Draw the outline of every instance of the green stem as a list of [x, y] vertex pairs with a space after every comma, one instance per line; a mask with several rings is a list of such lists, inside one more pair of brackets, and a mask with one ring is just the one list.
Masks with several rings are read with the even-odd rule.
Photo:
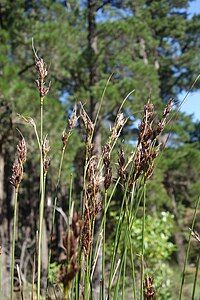
[[89, 271], [89, 254], [86, 258], [86, 267], [84, 279], [84, 298], [87, 300], [91, 299], [89, 297], [89, 293], [90, 295], [89, 291], [90, 283], [89, 285], [90, 280]]
[[120, 240], [121, 234], [121, 229], [125, 215], [124, 206], [125, 198], [123, 198], [123, 200], [121, 208], [119, 220], [117, 226], [115, 239], [113, 249], [111, 265], [109, 277], [108, 298], [109, 296], [110, 298], [111, 286], [111, 282], [113, 274], [114, 268], [116, 261], [118, 248]]
[[64, 288], [64, 300], [69, 300], [70, 299], [69, 295], [70, 289], [70, 285], [66, 285]]
[[2, 260], [2, 246], [0, 246], [0, 295], [2, 295], [2, 273], [3, 269]]
[[146, 186], [144, 183], [144, 191], [143, 204], [143, 208], [142, 225], [142, 246], [141, 263], [141, 278], [140, 295], [140, 299], [143, 300], [144, 293], [143, 289], [144, 281], [144, 255], [145, 249], [144, 245], [145, 241], [145, 214], [146, 198]]
[[37, 280], [38, 278], [37, 287], [37, 300], [40, 300], [40, 291], [41, 271], [41, 261], [42, 233], [43, 222], [44, 212], [44, 177], [43, 158], [43, 153], [42, 149], [43, 141], [43, 98], [41, 98], [41, 103], [40, 108], [41, 118], [40, 137], [40, 146], [41, 144], [40, 151], [40, 198], [39, 217], [39, 228], [38, 247], [38, 273]]
[[14, 208], [14, 212], [13, 227], [12, 245], [11, 262], [11, 286], [10, 295], [10, 299], [13, 300], [13, 296], [14, 278], [14, 273], [15, 255], [15, 248], [16, 230], [17, 212], [17, 205], [18, 197], [19, 185], [18, 185], [15, 190]]
[[41, 146], [39, 137], [36, 125], [34, 123], [34, 126], [33, 126], [36, 137], [38, 144], [39, 149], [41, 152]]
[[102, 253], [102, 300], [106, 299], [105, 298], [105, 259], [106, 243], [106, 212], [107, 196], [107, 189], [105, 192], [103, 207], [103, 236]]
[[125, 298], [125, 283], [126, 269], [127, 253], [127, 249], [126, 240], [127, 240], [125, 237], [125, 243], [124, 256], [125, 254], [124, 260], [123, 271], [122, 286], [122, 300], [126, 299]]
[[189, 236], [189, 237], [186, 253], [185, 257], [183, 270], [182, 274], [182, 278], [181, 283], [179, 295], [179, 300], [183, 299], [182, 298], [183, 287], [185, 279], [185, 275], [186, 267], [189, 255], [191, 240], [192, 236], [192, 232], [194, 228], [196, 217], [197, 211], [199, 206], [200, 200], [200, 195], [197, 200], [195, 210], [193, 216], [191, 230]]
[[54, 200], [53, 215], [52, 222], [54, 225], [55, 217], [55, 213], [57, 202], [57, 194], [60, 183], [62, 168], [64, 157], [64, 155], [66, 147], [63, 147], [61, 155], [60, 163], [59, 168], [57, 181], [56, 186], [55, 196]]
[[192, 298], [191, 300], [195, 300], [195, 294], [197, 282], [199, 268], [200, 262], [200, 252], [198, 255], [196, 269], [195, 273], [195, 277], [193, 285]]
[[53, 206], [52, 221], [50, 239], [50, 249], [48, 259], [48, 273], [49, 275], [49, 271], [51, 259], [51, 246], [53, 234], [53, 230], [55, 219], [55, 215], [57, 203], [57, 196], [58, 190], [60, 183], [61, 174], [63, 162], [65, 150], [67, 148], [64, 146], [62, 150], [60, 161], [58, 174], [56, 186], [55, 191], [54, 201]]
[[[124, 265], [125, 255], [125, 251], [122, 255], [122, 257], [119, 270], [116, 284], [115, 286], [114, 295], [113, 299], [116, 300], [120, 299], [119, 298], [119, 285], [121, 277], [122, 271], [122, 269]], [[112, 299], [110, 297], [110, 293], [108, 296], [108, 299]]]
[[135, 274], [135, 270], [134, 259], [132, 246], [131, 239], [131, 234], [130, 231], [128, 235], [130, 248], [131, 260], [132, 272], [132, 276], [133, 292], [133, 299], [136, 300], [136, 283]]

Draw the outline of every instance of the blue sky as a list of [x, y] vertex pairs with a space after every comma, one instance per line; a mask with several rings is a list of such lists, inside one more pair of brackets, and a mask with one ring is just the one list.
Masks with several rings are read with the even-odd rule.
[[[185, 112], [188, 114], [193, 114], [194, 120], [199, 120], [200, 122], [200, 91], [196, 91], [198, 92], [191, 92], [187, 98], [187, 100], [183, 104], [181, 108], [181, 111]], [[200, 13], [200, 1], [198, 0], [194, 0], [196, 1], [191, 2], [189, 9], [189, 13], [191, 13], [191, 15], [195, 14]], [[186, 93], [182, 93], [179, 97], [180, 102], [184, 97]]]

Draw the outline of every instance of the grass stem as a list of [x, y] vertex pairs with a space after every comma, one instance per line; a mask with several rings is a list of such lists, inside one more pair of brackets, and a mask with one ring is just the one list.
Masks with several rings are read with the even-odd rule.
[[42, 231], [43, 227], [44, 207], [44, 176], [43, 157], [43, 153], [42, 149], [43, 141], [43, 98], [41, 98], [40, 113], [41, 122], [40, 125], [40, 146], [41, 144], [40, 151], [40, 197], [39, 216], [39, 227], [38, 246], [38, 260], [37, 287], [37, 300], [40, 300], [40, 291], [41, 273], [41, 262], [42, 256], [41, 258], [42, 244]]
[[183, 287], [185, 279], [186, 272], [186, 268], [188, 260], [190, 248], [191, 240], [192, 236], [192, 232], [194, 229], [195, 222], [198, 209], [200, 201], [200, 195], [197, 200], [193, 216], [191, 229], [190, 232], [188, 242], [185, 258], [184, 263], [182, 275], [180, 290], [179, 295], [179, 300], [181, 300], [182, 299]]
[[144, 298], [144, 267], [144, 261], [145, 245], [145, 220], [146, 198], [146, 186], [144, 183], [144, 191], [143, 204], [143, 208], [142, 225], [142, 244], [141, 263], [141, 276], [140, 295], [140, 299], [143, 300]]
[[195, 300], [195, 294], [197, 282], [198, 276], [199, 267], [200, 263], [200, 252], [198, 255], [196, 267], [195, 276], [193, 286], [192, 296], [191, 300]]
[[12, 244], [11, 261], [11, 280], [10, 295], [10, 299], [13, 300], [13, 295], [14, 283], [14, 279], [15, 257], [15, 249], [16, 231], [17, 213], [17, 206], [18, 198], [19, 184], [15, 189], [14, 207], [14, 211], [13, 228]]

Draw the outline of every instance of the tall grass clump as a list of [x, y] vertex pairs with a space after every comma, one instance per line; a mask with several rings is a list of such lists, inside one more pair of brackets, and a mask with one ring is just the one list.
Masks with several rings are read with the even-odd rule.
[[14, 299], [13, 296], [14, 279], [15, 261], [15, 242], [16, 238], [17, 222], [17, 217], [18, 199], [19, 187], [21, 182], [23, 178], [23, 166], [26, 161], [27, 149], [25, 140], [22, 135], [20, 142], [17, 146], [17, 152], [15, 161], [13, 164], [12, 171], [12, 175], [10, 181], [13, 186], [15, 190], [14, 203], [14, 207], [13, 228], [12, 238], [11, 259], [11, 264], [10, 271], [11, 276], [10, 283], [11, 281], [10, 290], [10, 300]]
[[[153, 175], [156, 164], [156, 159], [161, 151], [159, 139], [169, 121], [169, 115], [173, 107], [173, 101], [170, 99], [163, 111], [161, 118], [157, 116], [153, 103], [149, 100], [144, 106], [143, 115], [139, 129], [137, 144], [133, 148], [131, 153], [127, 154], [124, 148], [118, 146], [120, 135], [127, 121], [123, 113], [123, 106], [126, 100], [132, 92], [127, 95], [119, 109], [112, 127], [100, 151], [97, 151], [95, 141], [96, 127], [106, 89], [104, 91], [98, 107], [96, 118], [92, 120], [83, 104], [76, 105], [69, 118], [66, 127], [61, 135], [60, 144], [61, 149], [59, 167], [53, 195], [53, 204], [51, 214], [51, 224], [48, 239], [48, 266], [47, 283], [46, 287], [41, 287], [42, 270], [41, 265], [42, 257], [43, 223], [46, 215], [45, 208], [46, 197], [45, 195], [47, 174], [50, 166], [49, 152], [50, 150], [49, 141], [43, 130], [44, 119], [43, 110], [50, 87], [44, 83], [48, 74], [47, 67], [43, 59], [38, 56], [34, 49], [37, 76], [36, 85], [39, 92], [40, 120], [40, 134], [34, 120], [30, 117], [20, 117], [27, 123], [31, 124], [34, 130], [40, 156], [39, 219], [37, 224], [35, 261], [33, 275], [32, 300], [37, 289], [37, 300], [44, 299], [44, 293], [47, 299], [99, 299], [103, 300], [120, 299], [126, 299], [128, 295], [128, 288], [133, 300], [155, 299], [156, 289], [154, 285], [154, 278], [147, 273], [148, 258], [145, 245], [147, 212], [146, 207], [148, 203], [147, 184]], [[84, 159], [83, 176], [81, 191], [78, 199], [73, 192], [73, 180], [71, 178], [70, 191], [66, 198], [68, 208], [64, 211], [57, 206], [58, 194], [61, 183], [61, 175], [66, 151], [72, 132], [77, 127], [81, 129], [84, 148], [83, 154]], [[13, 166], [13, 173], [11, 182], [15, 189], [15, 198], [13, 228], [13, 240], [11, 260], [11, 298], [13, 300], [16, 227], [17, 203], [19, 188], [23, 175], [23, 165], [26, 159], [26, 145], [23, 137], [17, 147], [17, 158]], [[65, 223], [62, 235], [62, 258], [54, 262], [52, 252], [56, 210], [61, 213]], [[140, 252], [136, 252], [133, 246], [132, 231], [138, 219], [141, 220], [140, 237]], [[115, 221], [112, 225], [112, 234], [114, 238], [110, 248], [107, 229], [110, 225], [110, 218], [115, 213]], [[195, 294], [196, 280], [198, 272], [199, 259], [198, 257], [195, 281], [193, 289], [193, 295]], [[113, 205], [117, 198], [119, 209], [115, 210]], [[185, 266], [184, 268], [182, 283], [184, 283]], [[35, 272], [37, 276], [37, 282], [34, 281]], [[126, 277], [130, 278], [128, 283]], [[181, 285], [180, 300], [182, 291]], [[191, 233], [194, 228], [193, 223]]]
[[48, 153], [50, 149], [48, 140], [43, 136], [43, 110], [44, 102], [45, 98], [49, 91], [50, 85], [47, 87], [45, 82], [45, 78], [46, 78], [48, 74], [47, 67], [42, 58], [38, 57], [36, 52], [34, 50], [35, 56], [35, 65], [38, 76], [37, 80], [35, 81], [39, 93], [40, 99], [40, 142], [39, 146], [40, 150], [40, 195], [39, 218], [39, 224], [38, 247], [38, 254], [37, 283], [38, 281], [37, 288], [37, 298], [40, 299], [40, 292], [41, 270], [41, 258], [42, 236], [43, 224], [45, 200], [45, 192], [46, 176], [49, 166], [49, 162]]

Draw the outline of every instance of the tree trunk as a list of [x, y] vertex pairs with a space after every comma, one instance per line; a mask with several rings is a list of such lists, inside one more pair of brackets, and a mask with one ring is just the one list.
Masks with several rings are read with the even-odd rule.
[[[89, 114], [92, 121], [96, 120], [95, 119], [98, 107], [98, 103], [97, 99], [95, 99], [93, 91], [93, 88], [97, 83], [99, 79], [98, 73], [97, 60], [98, 49], [97, 42], [97, 40], [96, 19], [95, 21], [97, 6], [97, 1], [93, 0], [88, 0], [88, 53], [88, 57], [89, 79], [90, 96], [89, 101]], [[99, 127], [97, 126], [96, 130], [96, 134], [98, 135]]]

